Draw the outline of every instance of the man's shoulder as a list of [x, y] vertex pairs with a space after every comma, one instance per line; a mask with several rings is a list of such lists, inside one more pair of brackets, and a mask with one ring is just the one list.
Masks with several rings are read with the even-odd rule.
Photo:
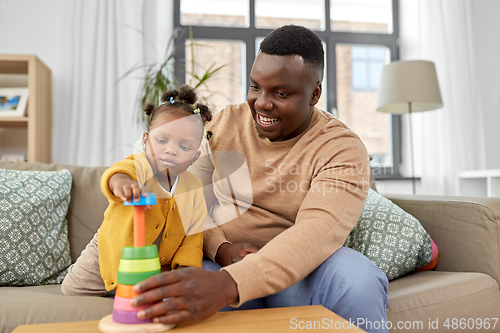
[[316, 121], [308, 136], [301, 140], [300, 144], [297, 148], [305, 150], [314, 148], [316, 155], [327, 156], [336, 156], [336, 159], [345, 158], [341, 156], [347, 156], [350, 160], [354, 159], [365, 160], [366, 148], [359, 136], [346, 125], [332, 115], [324, 111], [318, 110]]
[[239, 104], [231, 104], [225, 107], [225, 108], [214, 114], [213, 119], [206, 125], [211, 126], [217, 126], [223, 123], [225, 124], [232, 123], [236, 124], [241, 123], [241, 118], [248, 117], [250, 110], [248, 104], [246, 102]]
[[359, 136], [345, 124], [331, 114], [327, 112], [320, 109], [316, 109], [316, 117], [317, 119], [313, 128], [312, 135], [320, 135], [326, 137], [334, 138], [345, 137], [349, 137], [359, 139]]
[[212, 132], [209, 142], [212, 149], [220, 144], [225, 144], [230, 141], [235, 140], [241, 137], [242, 133], [247, 133], [253, 129], [252, 126], [253, 122], [250, 110], [247, 102], [239, 104], [231, 104], [215, 114], [210, 122], [205, 125], [205, 129]]

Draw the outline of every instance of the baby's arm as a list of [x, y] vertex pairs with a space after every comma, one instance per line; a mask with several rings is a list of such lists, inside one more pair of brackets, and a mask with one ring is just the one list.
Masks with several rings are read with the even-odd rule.
[[110, 191], [117, 197], [124, 201], [131, 201], [133, 197], [138, 202], [141, 192], [143, 196], [147, 196], [148, 192], [145, 186], [140, 186], [138, 182], [132, 180], [130, 176], [124, 173], [114, 173], [110, 178], [108, 182], [108, 186]]

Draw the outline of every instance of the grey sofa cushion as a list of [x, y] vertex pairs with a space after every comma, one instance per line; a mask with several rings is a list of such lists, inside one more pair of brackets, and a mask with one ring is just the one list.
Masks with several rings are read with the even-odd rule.
[[72, 179], [71, 173], [66, 169], [55, 171], [25, 171], [0, 169], [0, 286], [22, 286], [61, 283], [71, 262], [69, 246], [67, 222], [66, 216], [70, 199], [70, 194]]
[[109, 297], [100, 297], [70, 296], [62, 295], [60, 285], [44, 285], [46, 286], [23, 287], [1, 287], [0, 315], [0, 333], [7, 333], [12, 331], [18, 325], [76, 321], [99, 320], [103, 317], [112, 313], [113, 307], [113, 298]]
[[368, 257], [377, 267], [385, 273], [389, 281], [413, 271], [418, 268], [422, 268], [430, 263], [433, 258], [433, 254], [430, 235], [425, 230], [418, 220], [372, 189], [369, 190], [362, 213], [356, 225], [350, 233], [344, 244]]
[[103, 173], [107, 168], [103, 167], [89, 168], [85, 167], [54, 164], [13, 162], [0, 161], [0, 169], [27, 170], [50, 171], [67, 169], [71, 172], [73, 180], [71, 191], [71, 200], [68, 209], [67, 219], [68, 225], [68, 234], [70, 245], [70, 252], [72, 261], [74, 263], [102, 223], [103, 215], [108, 203], [100, 188], [100, 180]]

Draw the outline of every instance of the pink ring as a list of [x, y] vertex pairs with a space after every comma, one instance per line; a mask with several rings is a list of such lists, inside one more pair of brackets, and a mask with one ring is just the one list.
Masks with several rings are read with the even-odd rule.
[[124, 298], [119, 296], [115, 296], [114, 301], [113, 308], [117, 310], [126, 311], [133, 311], [137, 312], [150, 306], [152, 304], [147, 304], [137, 307], [132, 307], [130, 304], [131, 298]]
[[113, 312], [112, 318], [114, 322], [125, 324], [137, 324], [148, 323], [153, 322], [151, 318], [144, 320], [139, 319], [137, 316], [138, 311], [135, 311], [131, 312], [114, 309]]

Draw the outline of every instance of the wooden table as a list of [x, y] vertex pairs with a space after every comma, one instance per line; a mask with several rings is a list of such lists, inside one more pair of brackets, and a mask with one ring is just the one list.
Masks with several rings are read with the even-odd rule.
[[[338, 315], [319, 305], [308, 306], [281, 308], [219, 312], [213, 316], [205, 320], [188, 324], [181, 324], [172, 330], [173, 333], [185, 333], [212, 332], [217, 333], [232, 332], [273, 332], [308, 331], [312, 330], [317, 331], [356, 332], [365, 332], [346, 321]], [[75, 322], [29, 325], [20, 325], [11, 333], [65, 333], [69, 332], [76, 333], [99, 333], [98, 326], [99, 321], [84, 321], [80, 322]]]

